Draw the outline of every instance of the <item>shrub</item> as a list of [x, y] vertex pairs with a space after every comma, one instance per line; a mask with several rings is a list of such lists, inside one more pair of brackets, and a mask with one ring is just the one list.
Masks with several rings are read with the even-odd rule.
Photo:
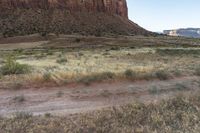
[[62, 57], [62, 58], [56, 60], [56, 62], [60, 64], [63, 64], [69, 61], [67, 59]]
[[21, 103], [25, 101], [25, 99], [24, 95], [19, 95], [21, 96], [16, 96], [13, 98], [13, 102], [14, 101], [18, 103]]
[[17, 119], [25, 119], [32, 118], [34, 116], [30, 113], [26, 112], [17, 112], [14, 114], [14, 118]]
[[60, 91], [59, 90], [56, 94], [56, 95], [58, 98], [63, 96], [64, 94], [64, 92]]
[[127, 78], [132, 78], [136, 77], [136, 73], [133, 71], [129, 69], [125, 71], [124, 74]]
[[45, 115], [45, 118], [50, 118], [51, 117], [51, 113], [45, 113], [44, 117]]
[[49, 81], [50, 80], [52, 76], [51, 73], [47, 72], [46, 71], [43, 75], [44, 82], [45, 81]]
[[170, 76], [167, 72], [163, 70], [158, 70], [160, 71], [155, 72], [155, 77], [161, 80], [165, 80], [169, 79], [169, 75]]
[[110, 72], [102, 72], [104, 73], [90, 75], [82, 78], [81, 80], [80, 78], [80, 82], [82, 82], [86, 84], [90, 84], [91, 82], [100, 81], [114, 79], [116, 75], [114, 73]]
[[98, 29], [97, 29], [94, 34], [96, 37], [101, 37], [102, 35], [102, 31]]
[[6, 60], [6, 61], [4, 65], [0, 68], [0, 73], [3, 75], [19, 74], [25, 74], [30, 72], [30, 66], [29, 66], [25, 64], [20, 64], [16, 62], [16, 60], [10, 57]]
[[46, 53], [46, 55], [53, 55], [53, 52], [48, 50]]
[[149, 88], [149, 93], [155, 95], [163, 94], [164, 93], [168, 93], [174, 90], [172, 89], [167, 90], [169, 89], [167, 89], [159, 88], [155, 86], [153, 86], [150, 90]]
[[111, 92], [107, 91], [109, 90], [103, 90], [105, 91], [101, 92], [101, 95], [104, 97], [108, 97], [112, 95]]
[[189, 90], [189, 88], [186, 88], [188, 87], [183, 84], [177, 83], [174, 88], [174, 90], [178, 91], [182, 91]]
[[200, 76], [200, 66], [196, 68], [195, 73], [196, 76]]
[[77, 43], [78, 43], [82, 40], [80, 38], [76, 38], [75, 41]]
[[182, 74], [180, 70], [177, 69], [174, 71], [174, 75], [178, 77], [182, 75]]
[[153, 86], [150, 90], [149, 88], [149, 93], [151, 94], [155, 94], [154, 95], [159, 93], [159, 89], [155, 86]]

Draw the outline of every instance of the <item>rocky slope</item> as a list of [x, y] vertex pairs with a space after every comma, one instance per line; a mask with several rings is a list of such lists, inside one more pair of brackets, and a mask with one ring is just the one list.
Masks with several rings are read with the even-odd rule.
[[128, 19], [128, 12], [126, 0], [0, 0], [0, 33], [5, 37], [10, 36], [31, 34], [36, 33], [41, 33], [43, 36], [49, 33], [64, 34], [68, 34], [77, 33], [87, 35], [117, 34], [124, 34], [128, 35], [133, 34], [150, 34], [148, 32], [129, 20]]
[[183, 29], [169, 30], [165, 30], [164, 33], [165, 34], [172, 36], [180, 36], [187, 37], [200, 38], [200, 28], [186, 28], [188, 29]]

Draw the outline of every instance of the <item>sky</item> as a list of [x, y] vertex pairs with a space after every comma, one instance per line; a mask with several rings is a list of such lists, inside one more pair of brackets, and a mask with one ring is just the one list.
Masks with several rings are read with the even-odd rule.
[[144, 28], [151, 31], [157, 32], [161, 32], [164, 30], [182, 28], [200, 28], [200, 0], [127, 0], [128, 4], [129, 12], [129, 17], [130, 19]]

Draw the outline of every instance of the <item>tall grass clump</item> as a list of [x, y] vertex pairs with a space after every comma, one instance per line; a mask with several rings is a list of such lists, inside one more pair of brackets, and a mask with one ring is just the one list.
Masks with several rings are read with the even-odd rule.
[[5, 64], [0, 68], [0, 72], [2, 75], [6, 75], [19, 74], [25, 74], [30, 72], [30, 66], [29, 66], [25, 64], [21, 64], [17, 62], [16, 61], [14, 58], [9, 57], [5, 62]]
[[52, 74], [49, 72], [45, 72], [43, 75], [44, 82], [45, 81], [50, 81], [52, 77]]

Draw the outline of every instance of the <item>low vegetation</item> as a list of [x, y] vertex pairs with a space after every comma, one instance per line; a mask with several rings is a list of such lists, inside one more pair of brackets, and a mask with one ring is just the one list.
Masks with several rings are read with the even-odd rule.
[[64, 94], [64, 92], [62, 91], [58, 91], [56, 94], [57, 97], [59, 98], [63, 96]]
[[50, 81], [52, 77], [52, 74], [48, 72], [45, 72], [43, 75], [43, 80], [46, 81]]
[[127, 78], [132, 78], [136, 77], [136, 73], [133, 71], [129, 69], [125, 71], [124, 74]]
[[154, 86], [149, 89], [149, 93], [154, 95], [165, 94], [171, 92], [179, 92], [190, 91], [191, 89], [186, 86], [186, 85], [182, 83], [178, 83], [176, 84], [172, 87], [167, 89], [165, 88], [166, 89], [162, 88], [158, 88], [157, 86]]
[[15, 96], [13, 99], [14, 102], [21, 103], [25, 101], [25, 99], [24, 95], [18, 95], [20, 96]]
[[160, 71], [157, 71], [154, 73], [156, 78], [160, 79], [161, 80], [166, 80], [170, 78], [169, 72], [168, 74], [167, 71], [163, 70], [158, 70]]
[[110, 108], [102, 110], [87, 114], [79, 114], [71, 116], [63, 117], [57, 117], [50, 114], [43, 116], [33, 116], [28, 113], [18, 113], [10, 118], [0, 118], [0, 133], [15, 132], [26, 133], [39, 132], [48, 133], [52, 132], [57, 133], [72, 133], [91, 132], [96, 133], [103, 132], [108, 133], [119, 132], [128, 133], [132, 132], [141, 133], [149, 133], [156, 132], [165, 133], [163, 132], [172, 133], [184, 133], [186, 132], [195, 133], [199, 132], [200, 128], [200, 101], [199, 94], [195, 96], [190, 98], [186, 98], [179, 96], [176, 98], [165, 101], [163, 101], [158, 104], [151, 104], [147, 105], [139, 103], [135, 103], [117, 107]]
[[16, 60], [10, 57], [6, 60], [6, 61], [4, 65], [2, 67], [1, 65], [0, 72], [3, 76], [4, 75], [21, 74], [25, 74], [30, 72], [30, 66], [29, 66], [25, 64], [21, 64], [17, 62], [16, 61]]
[[186, 48], [176, 48], [178, 49], [172, 48], [174, 49], [170, 48], [172, 49], [168, 48], [164, 48], [166, 49], [158, 49], [155, 51], [159, 54], [164, 55], [169, 55], [173, 56], [176, 55], [200, 55], [200, 49]]
[[104, 81], [113, 80], [116, 76], [114, 73], [110, 72], [102, 72], [104, 73], [95, 74], [83, 77], [78, 81], [86, 84], [90, 84], [92, 82], [97, 82]]
[[[146, 92], [152, 97], [158, 94], [164, 94], [169, 95], [172, 93], [177, 93], [196, 90], [200, 87], [199, 77], [195, 77], [200, 75], [200, 53], [199, 46], [193, 47], [200, 42], [200, 41], [191, 39], [162, 37], [158, 38], [132, 37], [120, 37], [112, 39], [108, 38], [78, 37], [62, 38], [41, 44], [36, 47], [28, 49], [20, 49], [21, 45], [15, 45], [14, 50], [4, 48], [5, 45], [0, 45], [0, 88], [11, 88], [16, 91], [21, 88], [28, 88], [32, 85], [37, 88], [44, 85], [60, 85], [60, 83], [82, 83], [89, 85], [93, 82], [108, 82], [117, 80], [128, 80], [132, 81], [141, 80], [162, 80], [163, 86], [154, 82], [144, 90], [136, 86], [132, 87], [128, 91], [125, 89], [120, 92], [107, 90], [104, 88], [93, 97], [101, 95], [104, 99], [117, 97], [118, 93], [130, 95], [134, 94], [138, 96], [144, 92], [146, 97]], [[28, 113], [16, 113], [13, 117], [5, 118], [0, 117], [0, 133], [69, 133], [96, 133], [117, 133], [121, 132], [126, 133], [154, 133], [195, 133], [200, 131], [200, 94], [189, 98], [179, 97], [165, 101], [159, 101], [155, 104], [148, 104], [134, 103], [118, 107], [108, 108], [86, 114], [79, 114], [61, 117], [48, 113], [43, 116], [34, 116]], [[11, 98], [9, 102], [14, 106], [21, 105], [28, 103], [28, 97], [23, 95], [18, 95]], [[61, 99], [68, 97], [68, 92], [62, 91], [57, 91], [50, 98]], [[187, 79], [193, 77], [196, 81], [189, 84], [181, 82], [183, 77]], [[79, 94], [70, 95], [69, 98], [74, 98], [79, 97]], [[170, 79], [179, 77], [184, 76], [177, 79], [177, 83]], [[17, 57], [3, 60], [10, 55]], [[84, 90], [86, 94], [91, 92]]]
[[[27, 83], [38, 83], [51, 82], [59, 84], [74, 82], [79, 82], [89, 84], [92, 82], [97, 82], [117, 80], [129, 80], [133, 81], [138, 80], [152, 80], [156, 79], [163, 80], [167, 80], [175, 77], [199, 75], [200, 56], [198, 54], [200, 50], [198, 46], [194, 45], [186, 45], [186, 41], [188, 44], [199, 43], [199, 40], [182, 38], [156, 37], [133, 37], [103, 38], [76, 36], [72, 36], [68, 37], [64, 37], [51, 40], [31, 49], [22, 49], [21, 45], [13, 50], [8, 50], [1, 46], [2, 49], [0, 53], [0, 72], [1, 70], [0, 78], [3, 79], [8, 75], [10, 76], [10, 84], [12, 83], [12, 79], [19, 75], [21, 80]], [[10, 54], [17, 59], [13, 59], [13, 58], [5, 60]], [[152, 44], [151, 48], [145, 44]], [[81, 47], [83, 43], [85, 47]], [[171, 44], [170, 46], [165, 44]], [[154, 44], [159, 44], [155, 46]], [[31, 73], [29, 75], [30, 69]], [[26, 47], [27, 45], [22, 46]]]
[[56, 62], [60, 64], [64, 64], [68, 62], [68, 60], [66, 58], [62, 57], [61, 58], [56, 60]]
[[200, 76], [200, 66], [196, 68], [195, 71], [195, 75]]

